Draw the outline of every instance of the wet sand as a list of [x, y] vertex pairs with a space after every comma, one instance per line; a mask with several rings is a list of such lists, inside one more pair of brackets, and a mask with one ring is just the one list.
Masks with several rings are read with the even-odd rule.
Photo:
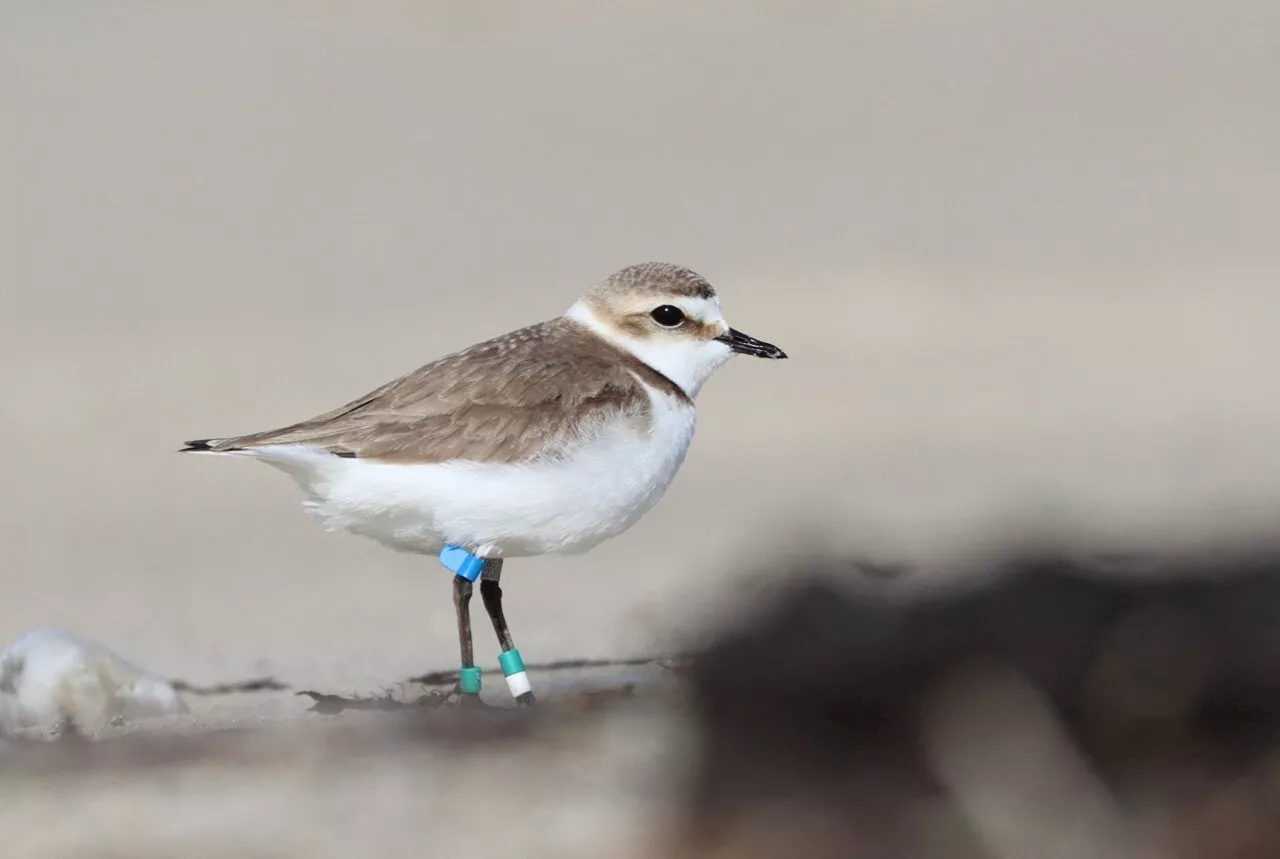
[[[786, 348], [790, 362], [733, 361], [699, 396], [700, 429], [681, 475], [659, 506], [630, 532], [582, 557], [511, 562], [504, 577], [509, 621], [527, 661], [668, 654], [759, 585], [749, 562], [765, 551], [832, 542], [881, 560], [984, 551], [1031, 527], [1102, 545], [1197, 545], [1272, 528], [1280, 505], [1280, 400], [1276, 396], [1280, 189], [1271, 4], [1039, 3], [787, 4], [690, 12], [675, 4], [626, 4], [609, 12], [564, 1], [538, 7], [451, 11], [445, 5], [195, 6], [7, 4], [0, 42], [0, 432], [7, 458], [0, 503], [0, 639], [55, 625], [101, 641], [149, 669], [200, 684], [272, 675], [299, 689], [368, 694], [455, 662], [447, 573], [434, 562], [319, 529], [284, 476], [251, 463], [177, 456], [182, 439], [260, 429], [319, 413], [454, 348], [563, 311], [587, 285], [625, 264], [658, 257], [691, 265], [717, 285], [733, 325]], [[521, 756], [373, 753], [351, 768], [287, 754], [245, 770], [200, 760], [140, 779], [129, 773], [0, 780], [0, 817], [16, 856], [110, 856], [225, 855], [233, 832], [238, 856], [411, 855], [481, 837], [491, 855], [545, 855], [606, 856], [655, 814], [644, 788], [679, 746], [677, 716], [639, 726], [620, 716]], [[284, 693], [195, 699], [194, 720], [137, 730], [186, 731], [247, 724], [320, 737], [330, 724]], [[503, 785], [520, 786], [526, 821], [495, 827], [482, 803]], [[497, 650], [478, 624], [477, 651], [489, 665]]]

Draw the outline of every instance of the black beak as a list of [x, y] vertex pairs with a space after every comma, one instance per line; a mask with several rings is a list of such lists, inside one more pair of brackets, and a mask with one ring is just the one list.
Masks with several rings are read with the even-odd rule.
[[778, 347], [752, 337], [734, 329], [730, 328], [727, 333], [715, 338], [718, 341], [727, 344], [733, 352], [769, 359], [784, 359], [788, 356]]

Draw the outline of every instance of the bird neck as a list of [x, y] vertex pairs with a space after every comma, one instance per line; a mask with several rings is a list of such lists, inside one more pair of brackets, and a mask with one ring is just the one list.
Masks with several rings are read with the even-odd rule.
[[587, 302], [578, 301], [565, 313], [565, 318], [585, 327], [598, 337], [631, 355], [647, 366], [671, 380], [691, 399], [695, 397], [706, 379], [732, 355], [731, 351], [723, 344], [713, 341], [651, 339], [630, 335], [603, 319]]

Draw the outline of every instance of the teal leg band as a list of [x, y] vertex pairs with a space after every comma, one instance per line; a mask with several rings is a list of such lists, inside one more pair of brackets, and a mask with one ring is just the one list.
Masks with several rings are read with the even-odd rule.
[[522, 702], [526, 701], [525, 696], [529, 696], [528, 700], [532, 700], [530, 682], [518, 650], [513, 648], [500, 654], [499, 660], [509, 691], [513, 697]]
[[459, 684], [462, 692], [468, 694], [478, 694], [481, 690], [481, 669], [477, 667], [460, 668], [459, 677]]
[[522, 672], [525, 670], [522, 660], [518, 650], [514, 648], [499, 654], [499, 663], [504, 675], [509, 676]]

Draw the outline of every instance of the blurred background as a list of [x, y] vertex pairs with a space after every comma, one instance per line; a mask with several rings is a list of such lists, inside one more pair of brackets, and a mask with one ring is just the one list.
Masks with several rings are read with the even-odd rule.
[[670, 650], [703, 615], [755, 586], [747, 561], [811, 533], [869, 556], [920, 560], [988, 550], [1019, 530], [1044, 529], [1095, 545], [1195, 546], [1265, 531], [1278, 510], [1280, 255], [1280, 7], [1269, 1], [1102, 0], [707, 3], [550, 1], [500, 4], [345, 2], [109, 3], [0, 0], [0, 435], [7, 455], [0, 495], [0, 636], [7, 640], [36, 625], [62, 626], [101, 640], [155, 671], [202, 681], [267, 673], [326, 690], [369, 689], [454, 662], [455, 636], [447, 575], [436, 563], [318, 528], [284, 475], [247, 462], [176, 456], [181, 440], [265, 429], [318, 413], [455, 348], [561, 312], [592, 283], [627, 264], [658, 258], [691, 266], [717, 286], [732, 324], [789, 351], [787, 363], [732, 362], [701, 394], [699, 435], [668, 497], [632, 531], [580, 558], [523, 560], [507, 566], [508, 616], [526, 659], [621, 656]]

